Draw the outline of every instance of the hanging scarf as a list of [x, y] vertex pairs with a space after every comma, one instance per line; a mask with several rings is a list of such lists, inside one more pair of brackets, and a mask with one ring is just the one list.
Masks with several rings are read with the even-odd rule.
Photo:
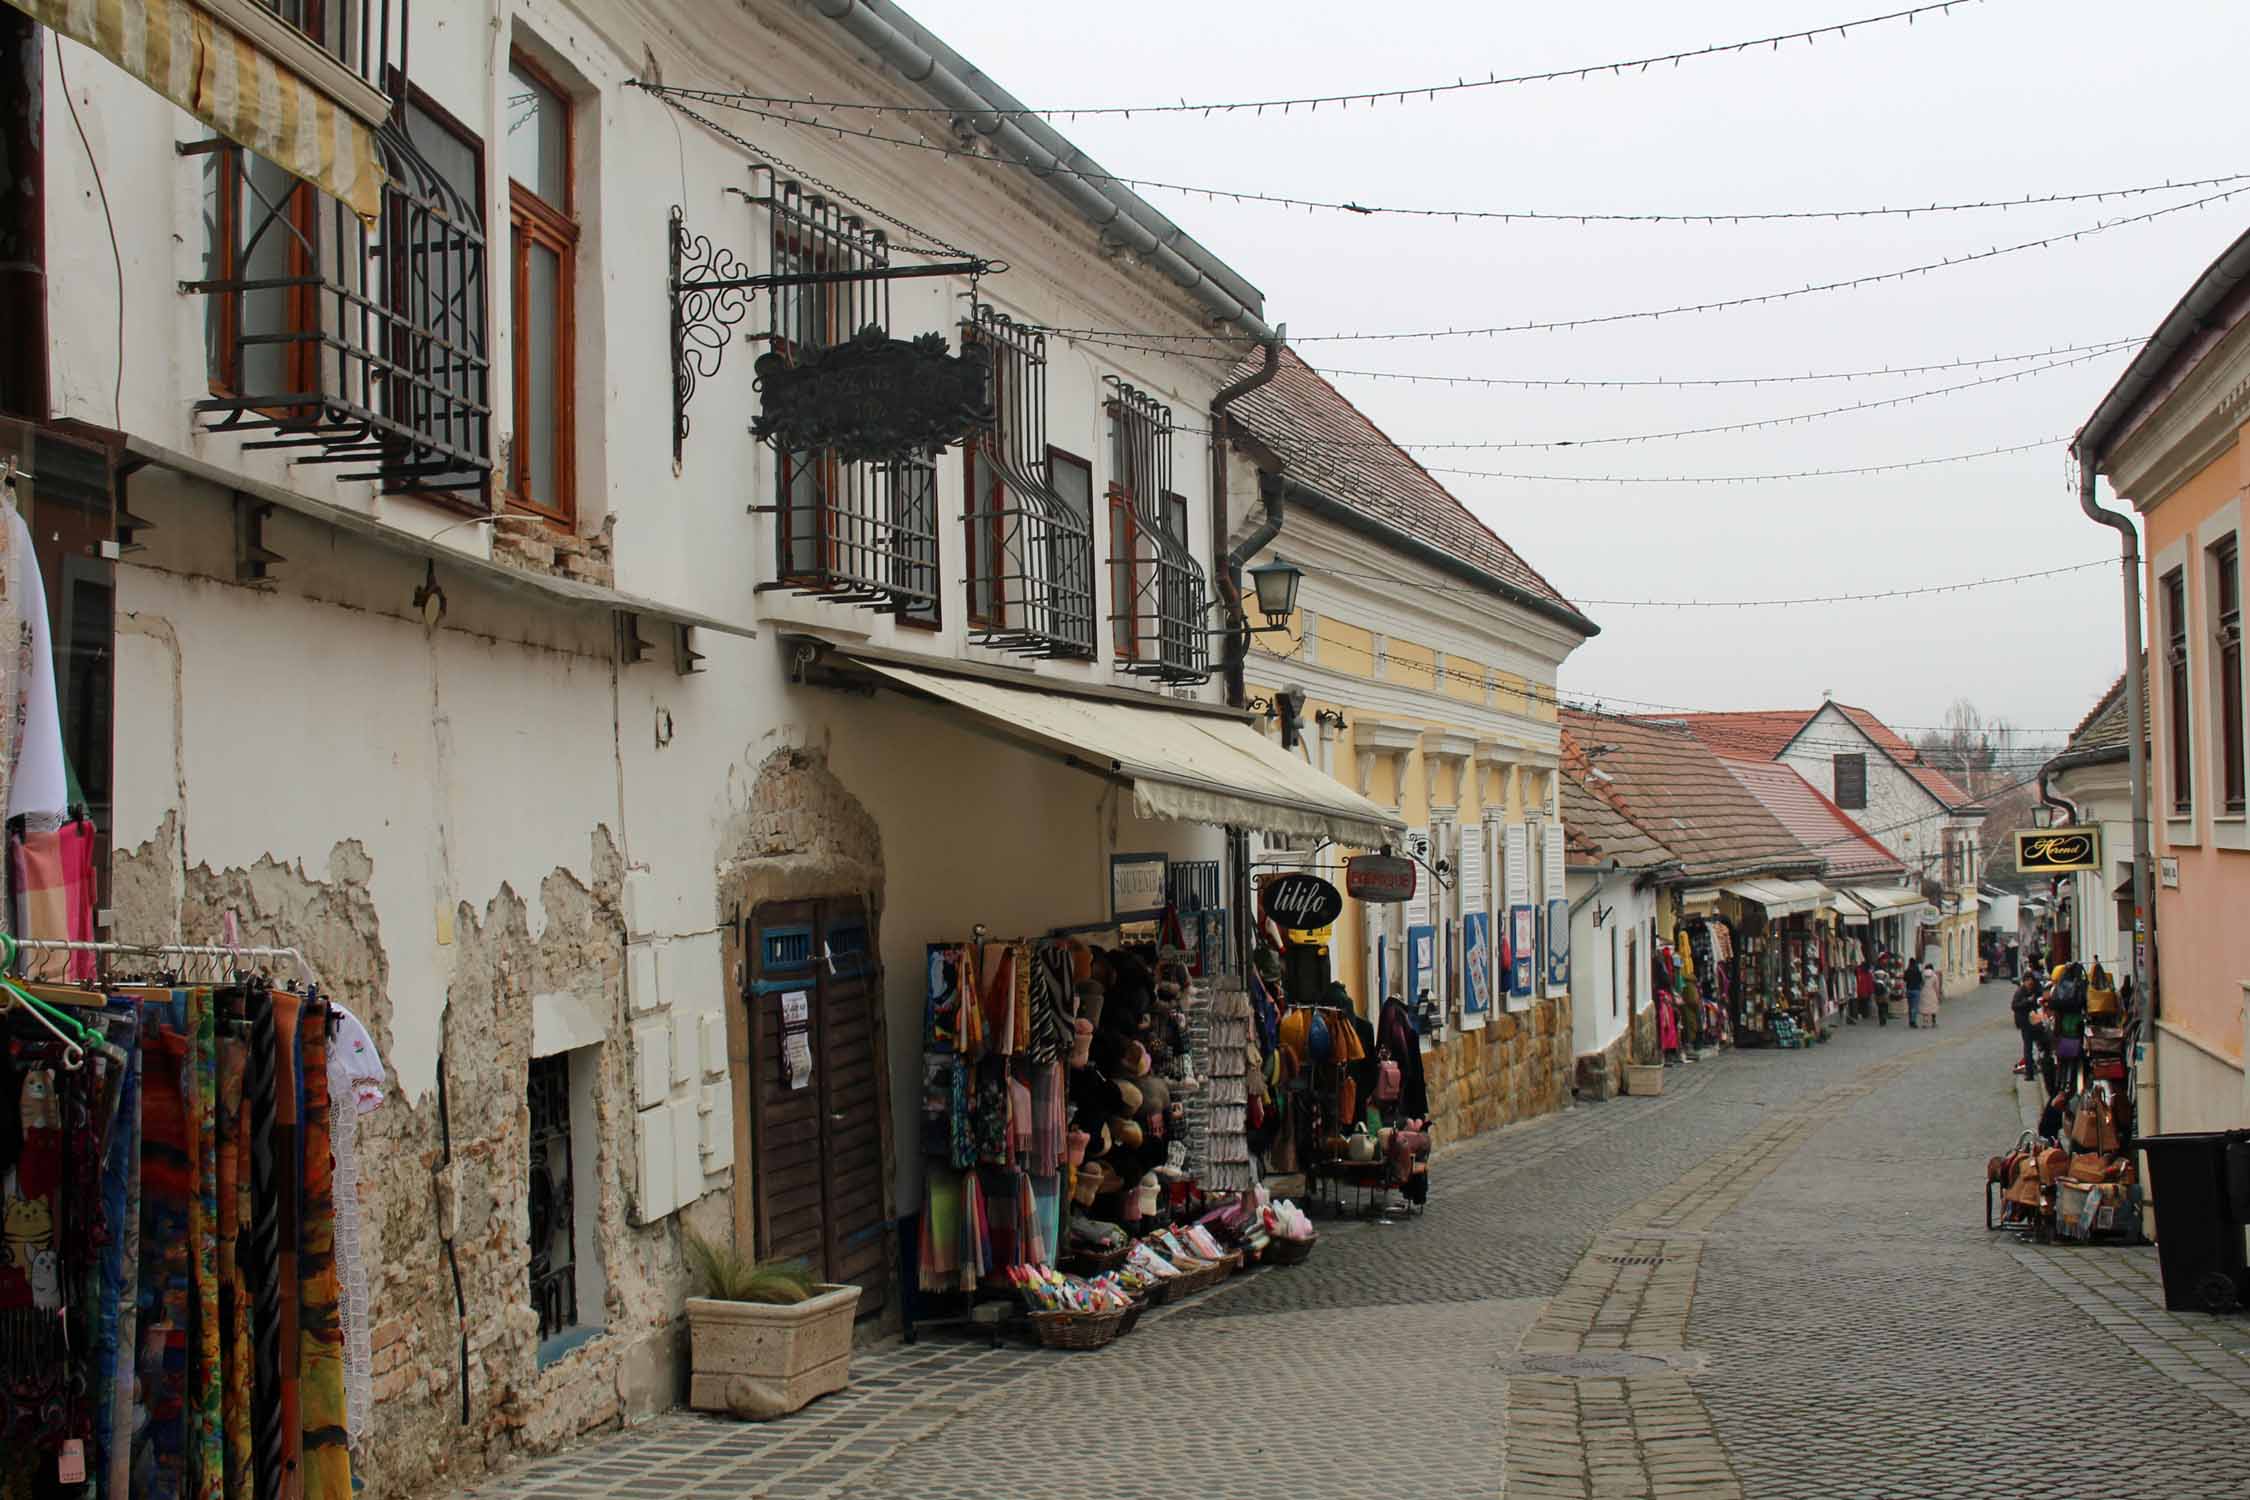
[[247, 1115], [243, 1090], [248, 1059], [246, 1042], [236, 1036], [220, 1040], [218, 1061], [219, 1179], [219, 1264], [223, 1353], [222, 1415], [224, 1435], [227, 1500], [251, 1500], [254, 1487], [252, 1419], [254, 1353], [250, 1329], [251, 1295], [243, 1270], [244, 1238], [251, 1215]]
[[64, 1067], [61, 1046], [45, 1039], [7, 1042], [0, 1058], [0, 1103], [14, 1124], [11, 1158], [0, 1162], [0, 1489], [52, 1479], [62, 1445], [75, 1440], [83, 1451], [93, 1435], [89, 1391], [93, 1329], [74, 1272], [93, 1264], [105, 1238], [101, 1209], [102, 1144], [96, 1126], [96, 1105], [107, 1088], [103, 1063], [92, 1053], [77, 1071]]
[[1068, 1051], [1072, 1037], [1070, 1009], [1073, 982], [1070, 951], [1062, 942], [1050, 942], [1038, 948], [1031, 966], [1031, 1033], [1026, 1047], [1032, 1059], [1042, 1064], [1056, 1062]]
[[191, 1051], [185, 1083], [194, 1177], [188, 1208], [192, 1302], [192, 1334], [188, 1417], [189, 1479], [196, 1500], [220, 1500], [224, 1493], [223, 1407], [217, 1245], [219, 1224], [217, 1154], [216, 1032], [212, 991], [200, 988], [184, 993]]
[[[131, 1494], [133, 1436], [136, 1410], [139, 1284], [141, 1264], [142, 1162], [141, 1157], [143, 1057], [137, 1035], [129, 1029], [120, 1039], [127, 1052], [103, 1175], [105, 1213], [113, 1230], [104, 1248], [97, 1342], [96, 1384], [93, 1392], [98, 1479], [104, 1496], [119, 1497]], [[141, 1005], [130, 998], [111, 1002], [127, 1026], [137, 1030]]]
[[144, 1022], [156, 1028], [143, 1042], [143, 1100], [141, 1260], [138, 1282], [137, 1336], [142, 1425], [135, 1436], [131, 1493], [137, 1500], [184, 1500], [187, 1495], [187, 1374], [191, 1292], [189, 1210], [193, 1191], [193, 1165], [187, 1083], [191, 1045], [180, 1008], [152, 1003], [144, 1007]]
[[334, 1182], [330, 1129], [333, 1115], [327, 1059], [327, 1008], [316, 1000], [307, 1006], [300, 1029], [303, 1171], [299, 1245], [301, 1411], [304, 1500], [349, 1500], [352, 1492], [344, 1382], [343, 1336], [338, 1314], [340, 1288], [333, 1254]]

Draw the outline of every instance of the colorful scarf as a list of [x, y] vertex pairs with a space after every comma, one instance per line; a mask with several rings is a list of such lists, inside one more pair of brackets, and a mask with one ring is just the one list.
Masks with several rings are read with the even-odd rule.
[[195, 1500], [222, 1500], [225, 1482], [217, 1241], [219, 1226], [218, 1130], [216, 1081], [217, 1051], [213, 996], [209, 989], [195, 989], [182, 994], [191, 1044], [186, 1092], [194, 1168], [193, 1192], [188, 1205], [190, 1271], [193, 1297], [191, 1362], [188, 1408], [189, 1477]]
[[[137, 1380], [135, 1358], [140, 1264], [142, 1060], [137, 1038], [130, 1030], [120, 1039], [127, 1050], [103, 1173], [104, 1212], [111, 1229], [101, 1260], [98, 1300], [94, 1397], [95, 1439], [102, 1466], [97, 1477], [104, 1495], [121, 1498], [131, 1493], [131, 1441]], [[139, 1002], [126, 999], [112, 1003], [125, 1025], [138, 1029]]]
[[171, 1007], [146, 1006], [143, 1021], [154, 1028], [143, 1042], [141, 1191], [142, 1207], [136, 1338], [141, 1398], [133, 1441], [131, 1494], [138, 1500], [185, 1500], [187, 1463], [187, 1340], [191, 1312], [189, 1207], [193, 1192], [189, 1103], [185, 1086], [191, 1045]]
[[[304, 1500], [350, 1500], [352, 1489], [344, 1376], [344, 1341], [339, 1315], [340, 1288], [333, 1251], [334, 1191], [326, 1007], [316, 1001], [307, 1007], [300, 1030], [300, 1076], [303, 1090], [302, 1129], [304, 1171], [299, 1240], [300, 1365]], [[349, 1094], [344, 1096], [343, 1109], [353, 1108]]]
[[222, 1420], [224, 1440], [226, 1494], [229, 1500], [250, 1500], [254, 1489], [252, 1432], [253, 1368], [250, 1291], [242, 1268], [242, 1239], [251, 1215], [247, 1119], [243, 1093], [248, 1047], [237, 1037], [219, 1041], [218, 1074], [219, 1275], [223, 1353]]

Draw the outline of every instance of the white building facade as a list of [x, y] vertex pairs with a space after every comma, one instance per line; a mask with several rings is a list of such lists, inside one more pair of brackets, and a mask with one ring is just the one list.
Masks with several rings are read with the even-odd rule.
[[[111, 489], [121, 555], [100, 558], [80, 599], [114, 608], [113, 760], [96, 801], [112, 853], [106, 936], [130, 944], [209, 939], [234, 917], [245, 941], [295, 946], [370, 1030], [388, 1065], [386, 1101], [360, 1125], [375, 1340], [375, 1418], [359, 1455], [372, 1493], [409, 1494], [679, 1398], [683, 1229], [795, 1254], [895, 1296], [898, 1220], [914, 1211], [926, 944], [1105, 921], [1119, 854], [1216, 866], [1229, 824], [1260, 816], [1229, 788], [1084, 752], [1104, 714], [1254, 736], [1213, 677], [1214, 580], [1229, 510], [1206, 439], [1223, 365], [1041, 336], [1037, 326], [1265, 335], [1256, 288], [1125, 192], [1018, 166], [1053, 134], [958, 136], [942, 114], [900, 117], [926, 151], [824, 138], [701, 101], [713, 130], [639, 84], [953, 104], [969, 66], [886, 2], [827, 13], [797, 5], [423, 0], [408, 36], [243, 34], [269, 81], [279, 58], [341, 142], [357, 109], [392, 184], [364, 229], [310, 110], [245, 132], [323, 187], [230, 143], [173, 102], [144, 38], [36, 36], [45, 91], [45, 407], [0, 424], [0, 450], [91, 464]], [[993, 435], [921, 461], [786, 460], [756, 436], [758, 355], [837, 345], [866, 325], [990, 349], [1001, 389]], [[779, 1043], [759, 1015], [785, 989], [818, 1005], [819, 1150], [772, 1123]], [[1348, 792], [1292, 802], [1284, 780], [1265, 786], [1280, 826], [1379, 837], [1384, 815]], [[675, 284], [811, 271], [830, 282], [675, 297]], [[877, 279], [880, 268], [969, 262], [988, 272]], [[886, 65], [910, 47], [935, 62], [917, 87]], [[67, 32], [78, 6], [24, 6]], [[67, 88], [91, 148], [67, 128]]]

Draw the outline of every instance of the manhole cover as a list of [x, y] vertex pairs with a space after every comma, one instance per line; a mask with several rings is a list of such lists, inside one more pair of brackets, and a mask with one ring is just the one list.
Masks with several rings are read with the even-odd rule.
[[1647, 1354], [1610, 1351], [1572, 1354], [1533, 1354], [1517, 1356], [1503, 1363], [1503, 1373], [1571, 1379], [1614, 1379], [1663, 1374], [1678, 1371], [1698, 1372], [1705, 1364], [1702, 1355], [1686, 1351], [1664, 1354]]
[[1593, 1258], [1611, 1264], [1625, 1266], [1640, 1266], [1655, 1265], [1667, 1262], [1671, 1257], [1661, 1254], [1620, 1255], [1610, 1254], [1598, 1254]]

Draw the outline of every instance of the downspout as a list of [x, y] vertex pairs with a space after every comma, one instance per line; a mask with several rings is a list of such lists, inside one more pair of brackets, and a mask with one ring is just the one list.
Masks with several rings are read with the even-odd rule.
[[2037, 778], [2037, 796], [2041, 804], [2061, 811], [2069, 824], [2076, 825], [2080, 815], [2077, 806], [2068, 799], [2050, 791], [2048, 785], [2048, 772], [2043, 766]]
[[[1249, 650], [1249, 623], [1241, 599], [1243, 567], [1283, 529], [1282, 487], [1261, 477], [1260, 493], [1265, 515], [1251, 533], [1225, 554], [1217, 582], [1222, 604], [1230, 617], [1222, 664], [1228, 705], [1239, 708], [1245, 704], [1244, 666]], [[1278, 374], [1280, 355], [1287, 334], [1284, 324], [1263, 341], [1262, 366], [1219, 391], [1210, 402], [1211, 456], [1210, 505], [1214, 554], [1223, 543], [1231, 526], [1224, 411], [1228, 406], [1270, 382]]]
[[[1248, 652], [1247, 617], [1240, 600], [1241, 570], [1245, 562], [1282, 530], [1280, 489], [1260, 484], [1267, 511], [1259, 526], [1225, 557], [1218, 571], [1218, 589], [1229, 616], [1222, 665], [1227, 704], [1240, 709], [1246, 702], [1243, 668]], [[1213, 554], [1217, 554], [1228, 532], [1228, 464], [1225, 436], [1225, 408], [1276, 377], [1286, 328], [1274, 330], [1264, 341], [1264, 358], [1260, 368], [1221, 389], [1210, 402], [1211, 456], [1210, 510]], [[1230, 899], [1240, 919], [1233, 924], [1238, 972], [1248, 973], [1253, 947], [1252, 876], [1246, 830], [1230, 826], [1225, 833], [1230, 871]]]
[[[2126, 626], [2126, 684], [2129, 777], [2134, 848], [2132, 883], [2134, 910], [2142, 930], [2134, 935], [2132, 962], [2135, 987], [2149, 1025], [2147, 1041], [2154, 1064], [2157, 1034], [2153, 1025], [2160, 1012], [2153, 977], [2156, 915], [2151, 891], [2151, 837], [2147, 751], [2146, 696], [2139, 539], [2133, 520], [2124, 513], [2101, 506], [2097, 499], [2097, 453], [2079, 449], [2079, 504], [2087, 518], [2118, 531]], [[2147, 1133], [2160, 1131], [2160, 1101]]]

